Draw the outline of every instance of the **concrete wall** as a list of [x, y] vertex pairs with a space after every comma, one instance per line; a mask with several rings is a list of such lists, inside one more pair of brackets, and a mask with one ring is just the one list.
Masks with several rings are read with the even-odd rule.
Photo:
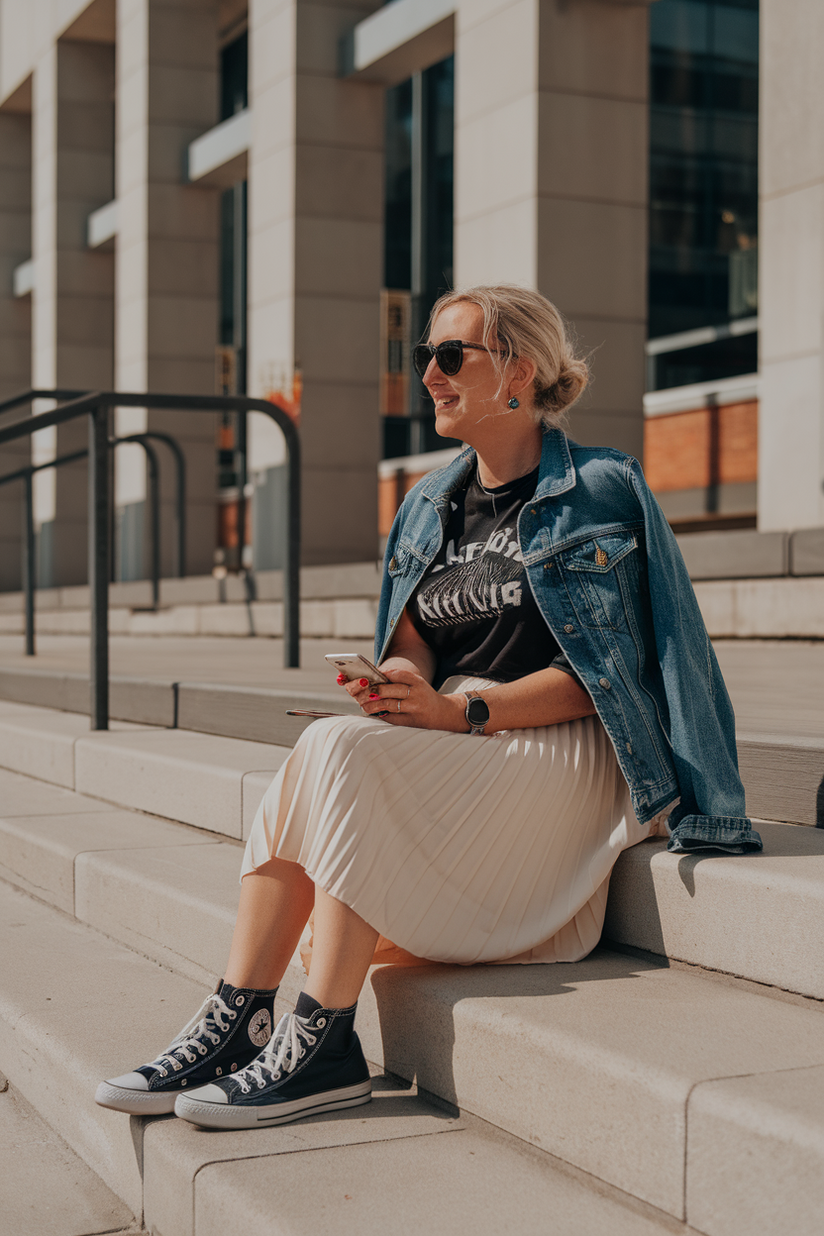
[[780, 0], [761, 0], [760, 222], [759, 227], [760, 273], [761, 382], [759, 484], [759, 527], [768, 530], [808, 527], [824, 524], [824, 215], [824, 144], [821, 140], [821, 117], [824, 112], [824, 78], [820, 72], [824, 49], [824, 9], [819, 0], [797, 0], [789, 6]]
[[[214, 394], [217, 330], [219, 197], [217, 189], [185, 184], [182, 176], [187, 145], [218, 120], [218, 0], [117, 0], [117, 189], [118, 209], [115, 377], [117, 390]], [[158, 429], [171, 433], [185, 446], [189, 504], [187, 562], [190, 572], [210, 571], [217, 523], [214, 415], [118, 408], [116, 422], [118, 435]], [[123, 515], [123, 508], [135, 506], [145, 499], [145, 462], [140, 447], [120, 447], [117, 460], [116, 499], [124, 527], [142, 528], [145, 522]], [[163, 485], [162, 570], [170, 575], [173, 563], [173, 474], [160, 445]]]
[[[339, 78], [338, 41], [356, 20], [378, 7], [376, 1], [312, 4], [289, 0], [250, 0], [250, 100], [253, 111], [253, 133], [249, 161], [249, 393], [292, 392], [296, 368], [302, 384], [300, 415], [303, 456], [303, 553], [306, 564], [374, 558], [377, 551], [377, 498], [374, 476], [380, 450], [378, 408], [379, 295], [382, 279], [383, 91], [381, 86]], [[251, 468], [260, 472], [282, 461], [279, 431], [255, 415], [251, 429]]]
[[[109, 44], [61, 40], [47, 47], [35, 64], [33, 83], [33, 200], [32, 255], [34, 260], [32, 383], [41, 388], [109, 389], [112, 381], [113, 311], [113, 262], [111, 254], [88, 251], [86, 243], [87, 215], [111, 199], [113, 186], [114, 50]], [[36, 477], [36, 509], [39, 525], [52, 520], [53, 585], [80, 583], [86, 578], [86, 464], [82, 461]], [[58, 456], [87, 446], [87, 423], [82, 419], [45, 432], [35, 448], [43, 457]]]
[[465, 0], [456, 7], [455, 264], [457, 286], [506, 280], [539, 287], [572, 322], [583, 350], [592, 355], [593, 387], [573, 414], [573, 433], [578, 440], [620, 447], [640, 457], [643, 447], [644, 344], [646, 336], [646, 264], [648, 12], [646, 3], [615, 4], [607, 0], [578, 0], [568, 5], [552, 0], [514, 0], [505, 6], [481, 0]]
[[[31, 360], [31, 297], [15, 298], [13, 294], [13, 270], [29, 258], [31, 251], [31, 117], [24, 112], [1, 110], [0, 115], [0, 399], [29, 388]], [[20, 547], [22, 484], [16, 482], [0, 488], [0, 591], [11, 590], [20, 586]], [[9, 444], [4, 451], [4, 471], [13, 471], [28, 463], [30, 451], [29, 441]]]

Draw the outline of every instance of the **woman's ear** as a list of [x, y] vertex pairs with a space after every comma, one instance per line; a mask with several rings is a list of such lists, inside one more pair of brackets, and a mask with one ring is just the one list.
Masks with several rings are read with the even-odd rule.
[[510, 396], [520, 394], [534, 383], [537, 371], [537, 365], [533, 360], [523, 357], [518, 357], [514, 363], [514, 369], [507, 385]]

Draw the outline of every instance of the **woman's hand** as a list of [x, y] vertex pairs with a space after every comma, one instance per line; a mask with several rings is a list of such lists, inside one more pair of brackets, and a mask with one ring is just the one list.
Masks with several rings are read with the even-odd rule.
[[469, 732], [465, 714], [466, 701], [462, 694], [438, 694], [421, 674], [409, 670], [383, 667], [382, 672], [390, 679], [390, 683], [370, 685], [365, 678], [346, 683], [345, 688], [367, 716], [378, 716], [391, 725], [461, 732]]

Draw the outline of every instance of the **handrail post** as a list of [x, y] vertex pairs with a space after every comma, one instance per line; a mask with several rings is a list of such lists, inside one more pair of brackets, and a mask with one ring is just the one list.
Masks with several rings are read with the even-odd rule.
[[90, 592], [91, 638], [90, 675], [90, 720], [92, 730], [105, 730], [109, 729], [108, 602], [109, 574], [109, 538], [108, 534], [109, 514], [109, 463], [108, 406], [98, 405], [89, 410], [89, 506], [88, 519], [89, 539], [88, 572]]
[[296, 431], [290, 435], [288, 459], [287, 539], [284, 578], [284, 662], [287, 667], [300, 667], [300, 553], [301, 479], [300, 442]]
[[142, 441], [148, 464], [149, 493], [151, 512], [151, 551], [152, 602], [155, 611], [159, 608], [160, 594], [160, 485], [158, 461], [157, 454], [147, 441]]
[[34, 604], [35, 570], [35, 541], [33, 511], [33, 472], [29, 470], [24, 474], [22, 560], [22, 579], [24, 595], [25, 630], [25, 656], [35, 656], [35, 627]]

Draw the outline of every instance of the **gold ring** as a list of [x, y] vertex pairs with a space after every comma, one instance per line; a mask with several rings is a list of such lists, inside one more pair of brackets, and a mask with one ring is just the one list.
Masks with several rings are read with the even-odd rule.
[[405, 698], [409, 698], [411, 691], [411, 686], [408, 685], [407, 692], [407, 697]]

